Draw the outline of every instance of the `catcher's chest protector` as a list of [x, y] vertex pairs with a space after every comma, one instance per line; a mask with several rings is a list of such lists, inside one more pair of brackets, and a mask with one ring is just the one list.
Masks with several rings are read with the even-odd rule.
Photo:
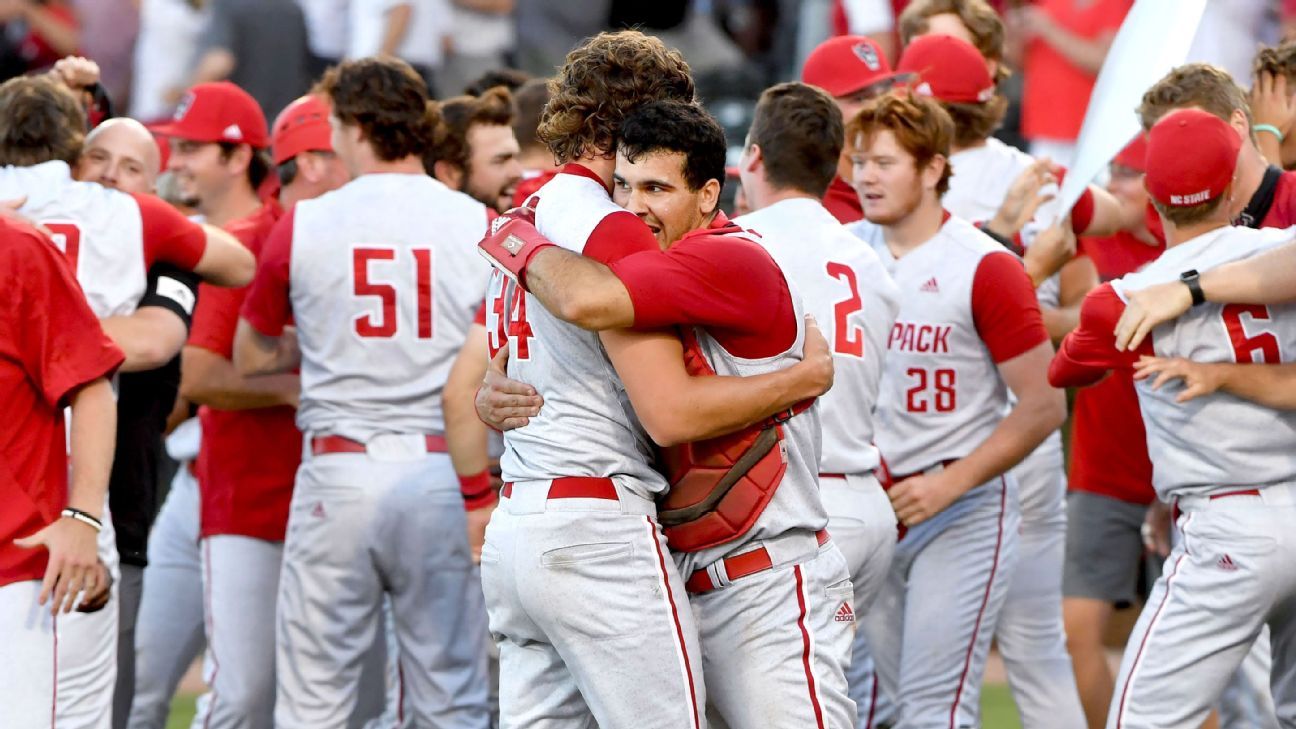
[[[782, 423], [812, 406], [813, 399], [798, 404], [792, 409], [736, 432], [706, 440], [659, 449], [658, 465], [669, 483], [669, 489], [658, 501], [658, 517], [672, 550], [690, 552], [721, 545], [742, 536], [753, 526], [771, 500], [787, 469], [788, 462]], [[704, 356], [693, 329], [681, 331], [686, 369], [690, 376], [712, 376], [716, 374]]]

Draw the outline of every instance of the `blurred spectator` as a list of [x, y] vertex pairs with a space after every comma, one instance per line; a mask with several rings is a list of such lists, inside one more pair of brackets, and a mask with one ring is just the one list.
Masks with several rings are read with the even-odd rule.
[[1252, 87], [1249, 100], [1253, 119], [1252, 129], [1261, 153], [1269, 163], [1289, 169], [1296, 167], [1296, 84], [1296, 41], [1287, 41], [1279, 46], [1262, 48], [1256, 55], [1253, 65]]
[[710, 8], [713, 3], [684, 0], [673, 0], [651, 4], [629, 0], [613, 0], [610, 26], [614, 29], [638, 27], [657, 36], [669, 47], [679, 50], [688, 62], [695, 76], [742, 67], [745, 58], [743, 51], [718, 23]]
[[81, 25], [81, 42], [80, 53], [96, 61], [101, 71], [101, 82], [118, 109], [125, 109], [130, 89], [133, 53], [139, 28], [140, 0], [72, 0], [76, 13]]
[[513, 21], [514, 0], [452, 0], [450, 10], [452, 44], [438, 77], [438, 86], [443, 94], [455, 94], [465, 89], [472, 81], [490, 70], [507, 66], [506, 56], [514, 46], [515, 36]]
[[1031, 143], [1030, 153], [1037, 158], [1046, 157], [1067, 167], [1074, 161], [1074, 144], [1084, 118], [1094, 83], [1116, 32], [1132, 4], [1132, 0], [1040, 0], [1036, 3], [1023, 5], [1009, 12], [1007, 19], [1010, 39], [1023, 44], [1024, 92], [1022, 106], [1022, 133]]
[[611, 0], [584, 0], [578, 3], [567, 0], [517, 0], [515, 15], [517, 50], [516, 67], [538, 76], [552, 75], [578, 41], [604, 30], [610, 16]]
[[80, 32], [73, 8], [63, 0], [0, 0], [0, 80], [32, 71], [45, 69], [64, 56], [77, 54], [80, 40]]
[[134, 49], [134, 74], [132, 80], [129, 109], [129, 116], [147, 122], [159, 121], [171, 117], [177, 97], [174, 90], [186, 88], [188, 66], [206, 20], [203, 0], [141, 0], [139, 12], [140, 17], [138, 38]]
[[432, 90], [436, 73], [442, 66], [451, 37], [451, 17], [450, 0], [351, 0], [349, 19], [349, 38], [347, 58], [358, 58], [376, 55], [391, 55], [403, 59], [416, 69]]
[[[246, 91], [257, 101], [266, 116], [273, 117], [289, 103], [307, 91], [313, 78], [310, 71], [310, 58], [303, 13], [294, 0], [210, 0], [208, 7], [210, 14], [199, 38], [197, 62], [188, 83], [183, 88], [214, 81], [227, 80]], [[181, 92], [178, 87], [173, 92], [178, 100]]]
[[548, 79], [533, 79], [517, 89], [513, 96], [515, 111], [513, 131], [519, 146], [518, 161], [522, 169], [522, 179], [517, 184], [513, 205], [518, 206], [552, 177], [556, 168], [554, 156], [545, 144], [539, 141], [537, 131], [543, 111], [549, 99]]
[[861, 35], [873, 38], [886, 56], [894, 64], [898, 57], [898, 46], [895, 35], [896, 17], [905, 3], [891, 0], [836, 0], [833, 4], [833, 12], [832, 19], [834, 35]]
[[1186, 60], [1190, 62], [1205, 62], [1221, 67], [1230, 73], [1239, 84], [1246, 86], [1250, 78], [1252, 57], [1259, 46], [1276, 44], [1279, 40], [1279, 25], [1275, 22], [1279, 10], [1277, 0], [1207, 0], [1204, 13]]
[[335, 64], [344, 57], [347, 49], [349, 0], [297, 0], [304, 14], [308, 35], [309, 47], [313, 58], [312, 77], [319, 77], [327, 67]]
[[423, 153], [424, 166], [432, 176], [449, 188], [465, 193], [499, 213], [511, 207], [517, 185], [522, 177], [523, 168], [519, 162], [519, 145], [512, 128], [515, 112], [511, 96], [505, 88], [496, 87], [479, 96], [460, 96], [449, 99], [441, 104], [434, 145]]

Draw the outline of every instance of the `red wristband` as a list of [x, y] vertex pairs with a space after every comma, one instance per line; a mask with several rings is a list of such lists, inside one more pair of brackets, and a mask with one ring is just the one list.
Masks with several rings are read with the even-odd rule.
[[466, 509], [473, 510], [487, 506], [495, 502], [496, 496], [491, 486], [489, 470], [484, 470], [476, 474], [468, 476], [459, 475], [461, 495], [464, 499]]
[[1095, 206], [1093, 192], [1087, 186], [1073, 207], [1071, 213], [1071, 225], [1073, 232], [1079, 235], [1088, 229], [1093, 217]]

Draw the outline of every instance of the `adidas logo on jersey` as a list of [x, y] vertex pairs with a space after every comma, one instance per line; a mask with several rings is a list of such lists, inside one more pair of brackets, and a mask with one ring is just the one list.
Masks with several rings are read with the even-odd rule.
[[836, 613], [834, 618], [835, 622], [855, 622], [855, 616], [851, 606], [848, 602], [844, 602]]
[[1218, 560], [1217, 565], [1220, 569], [1227, 571], [1235, 571], [1239, 568], [1227, 553]]
[[326, 513], [324, 508], [322, 502], [317, 502], [311, 511], [311, 516], [317, 518], [326, 518]]
[[932, 277], [921, 285], [919, 289], [920, 292], [939, 293], [939, 289], [936, 277]]

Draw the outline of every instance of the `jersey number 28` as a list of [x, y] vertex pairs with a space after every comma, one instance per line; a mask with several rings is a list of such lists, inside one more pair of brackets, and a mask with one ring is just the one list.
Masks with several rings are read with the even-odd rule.
[[[356, 297], [376, 297], [380, 304], [376, 317], [373, 311], [353, 317], [354, 333], [363, 338], [392, 338], [399, 332], [398, 295], [396, 284], [371, 281], [370, 266], [373, 262], [397, 261], [397, 250], [389, 247], [358, 247], [353, 250], [353, 292]], [[417, 339], [431, 339], [433, 335], [433, 305], [432, 250], [424, 248], [408, 250], [412, 257], [409, 263], [414, 269], [414, 302], [416, 334]]]

